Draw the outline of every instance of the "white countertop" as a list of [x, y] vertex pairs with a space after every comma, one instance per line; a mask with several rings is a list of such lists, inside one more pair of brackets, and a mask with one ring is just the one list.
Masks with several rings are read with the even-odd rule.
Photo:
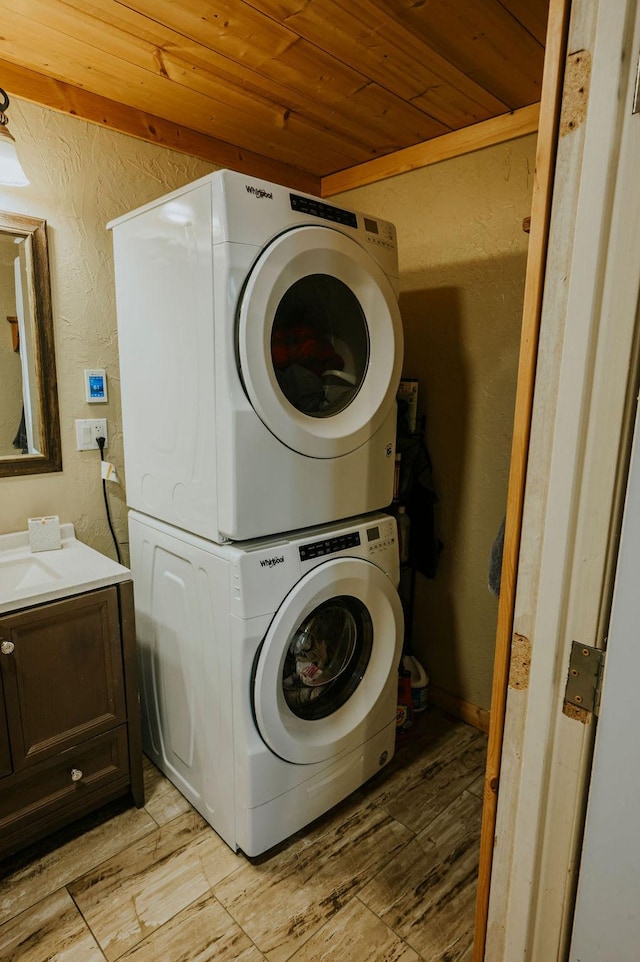
[[59, 599], [109, 585], [126, 581], [132, 578], [130, 570], [77, 540], [73, 524], [67, 523], [60, 526], [62, 548], [47, 551], [31, 552], [28, 531], [0, 535], [0, 614], [22, 609], [29, 606]]

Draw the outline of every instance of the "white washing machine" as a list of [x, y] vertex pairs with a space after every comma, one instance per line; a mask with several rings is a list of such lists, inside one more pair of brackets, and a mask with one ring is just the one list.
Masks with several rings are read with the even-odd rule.
[[111, 223], [113, 229], [126, 475], [129, 506], [216, 542], [247, 539], [359, 515], [388, 505], [392, 500], [396, 409], [395, 397], [401, 371], [403, 344], [397, 297], [399, 276], [394, 225], [235, 172], [219, 171]]
[[399, 567], [395, 518], [382, 514], [299, 532], [293, 536], [224, 545], [209, 542], [132, 511], [130, 515], [131, 564], [134, 575], [145, 751], [229, 845], [255, 857], [301, 828], [352, 792], [390, 760], [394, 751], [398, 667], [403, 633], [403, 614], [397, 590]]

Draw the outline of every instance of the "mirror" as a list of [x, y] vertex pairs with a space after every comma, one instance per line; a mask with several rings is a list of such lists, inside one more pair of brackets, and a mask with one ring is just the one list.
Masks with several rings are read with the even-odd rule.
[[23, 215], [0, 211], [0, 477], [59, 471], [62, 467], [47, 238], [45, 221]]

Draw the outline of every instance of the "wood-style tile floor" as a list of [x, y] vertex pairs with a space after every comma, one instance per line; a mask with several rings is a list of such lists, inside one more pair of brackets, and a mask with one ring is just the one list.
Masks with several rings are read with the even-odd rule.
[[122, 800], [0, 863], [0, 961], [5, 962], [245, 962], [470, 962], [486, 736], [433, 708], [422, 714], [390, 764], [347, 800], [266, 855], [252, 861], [231, 851], [168, 781], [145, 760], [146, 806], [139, 810]]

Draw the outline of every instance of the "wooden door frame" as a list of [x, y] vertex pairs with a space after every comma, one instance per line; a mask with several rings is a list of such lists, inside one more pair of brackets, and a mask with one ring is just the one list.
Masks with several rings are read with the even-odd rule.
[[551, 0], [549, 7], [532, 202], [529, 249], [527, 263], [506, 514], [505, 531], [493, 674], [487, 759], [484, 787], [473, 962], [481, 962], [484, 958], [504, 730], [508, 681], [511, 655], [515, 599], [535, 382], [557, 144], [568, 33], [570, 0]]
[[321, 196], [327, 197], [537, 131], [536, 164], [533, 191], [529, 251], [527, 265], [508, 495], [489, 732], [488, 760], [485, 781], [473, 962], [482, 962], [484, 956], [494, 848], [494, 842], [513, 626], [513, 619], [531, 423], [553, 186], [568, 32], [570, 0], [550, 0], [544, 72], [541, 103], [466, 129], [323, 178]]
[[[493, 852], [491, 877], [482, 876], [474, 960], [549, 962], [567, 957], [593, 742], [593, 716], [564, 702], [571, 641], [602, 647], [606, 633], [633, 403], [637, 385], [637, 315], [640, 278], [640, 191], [636, 171], [640, 139], [640, 117], [630, 115], [640, 35], [639, 0], [573, 0], [542, 311], [525, 490], [512, 624], [505, 613], [495, 681], [497, 710], [504, 706], [504, 736], [497, 769], [502, 775], [495, 822], [487, 811], [483, 836], [482, 872]], [[492, 760], [498, 755], [500, 718], [492, 718]], [[494, 793], [496, 769], [489, 771], [485, 797]]]

